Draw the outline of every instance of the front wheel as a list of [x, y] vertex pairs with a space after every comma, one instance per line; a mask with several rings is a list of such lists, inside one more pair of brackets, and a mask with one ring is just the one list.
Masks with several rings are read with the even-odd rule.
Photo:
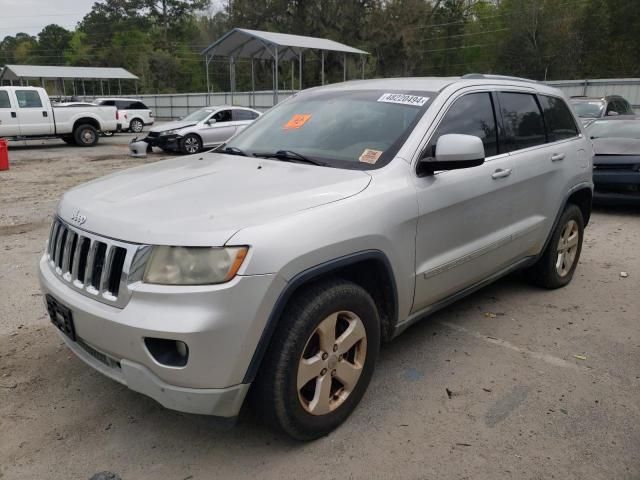
[[97, 129], [92, 126], [93, 125], [84, 124], [80, 125], [74, 130], [73, 135], [76, 145], [84, 147], [90, 147], [96, 145], [98, 142], [98, 138], [99, 138]]
[[181, 144], [181, 151], [186, 154], [195, 154], [199, 152], [202, 148], [202, 143], [200, 139], [197, 135], [193, 134], [188, 134], [182, 139]]
[[252, 392], [252, 400], [264, 419], [298, 440], [310, 440], [326, 435], [345, 421], [355, 408], [364, 394], [372, 376], [380, 345], [380, 321], [373, 299], [362, 287], [344, 280], [335, 279], [311, 285], [298, 294], [285, 310]]
[[552, 289], [563, 287], [571, 281], [579, 260], [584, 234], [584, 222], [582, 212], [576, 205], [570, 204], [566, 208], [561, 217], [543, 254], [534, 266], [529, 269], [527, 273], [530, 280], [541, 287]]

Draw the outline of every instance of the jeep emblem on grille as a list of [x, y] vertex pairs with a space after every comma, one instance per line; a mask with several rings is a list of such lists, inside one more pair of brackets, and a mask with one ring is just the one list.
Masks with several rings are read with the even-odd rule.
[[85, 223], [87, 219], [86, 215], [81, 215], [79, 210], [75, 210], [71, 218], [71, 220], [75, 222], [79, 225], [81, 225]]

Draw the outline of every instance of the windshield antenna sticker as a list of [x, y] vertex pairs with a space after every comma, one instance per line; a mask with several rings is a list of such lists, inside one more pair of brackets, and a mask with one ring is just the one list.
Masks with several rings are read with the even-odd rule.
[[400, 94], [386, 93], [379, 97], [378, 102], [392, 103], [412, 106], [421, 107], [429, 100], [429, 97], [418, 96], [405, 94]]
[[312, 114], [294, 114], [292, 117], [283, 127], [284, 130], [299, 129], [311, 118]]
[[365, 149], [359, 158], [359, 161], [364, 163], [375, 164], [383, 153], [383, 151], [376, 150], [370, 149]]

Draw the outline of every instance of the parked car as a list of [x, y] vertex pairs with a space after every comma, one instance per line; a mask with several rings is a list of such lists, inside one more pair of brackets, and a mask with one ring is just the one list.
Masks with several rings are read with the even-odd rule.
[[514, 270], [523, 269], [536, 284], [555, 289], [570, 283], [580, 257], [584, 228], [590, 218], [592, 190], [592, 146], [559, 90], [540, 83], [507, 77], [476, 75], [461, 78], [383, 79], [343, 83], [302, 91], [274, 107], [216, 151], [150, 164], [107, 176], [67, 192], [58, 204], [47, 247], [38, 269], [50, 316], [69, 348], [93, 368], [176, 411], [236, 417], [251, 386], [254, 405], [264, 419], [298, 439], [309, 440], [326, 434], [347, 419], [363, 396], [372, 375], [382, 341], [389, 341], [416, 321]]
[[141, 133], [145, 126], [152, 126], [154, 122], [154, 116], [152, 110], [147, 107], [144, 103], [138, 100], [130, 98], [98, 98], [94, 102], [99, 105], [114, 106], [118, 109], [122, 120], [122, 130], [137, 133]]
[[[97, 104], [89, 102], [74, 101], [62, 102], [58, 102], [50, 98], [52, 101], [52, 105], [55, 107], [92, 107], [97, 106]], [[110, 137], [114, 135], [115, 131], [100, 131], [99, 133], [103, 136]], [[116, 119], [120, 121], [120, 115], [117, 111], [116, 115]]]
[[0, 136], [9, 139], [28, 139], [58, 137], [67, 143], [82, 146], [95, 146], [98, 142], [98, 131], [113, 131], [119, 128], [116, 109], [112, 107], [91, 105], [52, 105], [45, 90], [39, 87], [10, 87], [0, 87]]
[[150, 147], [158, 147], [165, 151], [180, 152], [186, 154], [194, 154], [205, 148], [211, 148], [221, 145], [238, 132], [242, 130], [260, 116], [260, 112], [250, 108], [231, 106], [213, 106], [200, 109], [190, 114], [178, 121], [162, 124], [150, 130], [147, 137], [143, 139]]
[[575, 111], [585, 125], [589, 124], [594, 119], [610, 116], [627, 115], [635, 115], [635, 114], [629, 102], [619, 95], [608, 95], [610, 96], [598, 97], [576, 96], [571, 97], [570, 101]]
[[613, 118], [596, 120], [587, 127], [587, 132], [593, 142], [595, 153], [593, 171], [593, 177], [595, 188], [593, 201], [602, 204], [631, 205], [640, 205], [640, 120], [636, 117], [611, 117]]

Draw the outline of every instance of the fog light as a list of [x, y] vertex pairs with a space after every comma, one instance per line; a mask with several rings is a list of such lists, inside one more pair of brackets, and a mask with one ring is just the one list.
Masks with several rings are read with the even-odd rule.
[[187, 344], [181, 341], [168, 339], [145, 337], [144, 340], [146, 346], [149, 352], [156, 361], [163, 365], [174, 367], [182, 367], [186, 365], [188, 360], [189, 352]]

